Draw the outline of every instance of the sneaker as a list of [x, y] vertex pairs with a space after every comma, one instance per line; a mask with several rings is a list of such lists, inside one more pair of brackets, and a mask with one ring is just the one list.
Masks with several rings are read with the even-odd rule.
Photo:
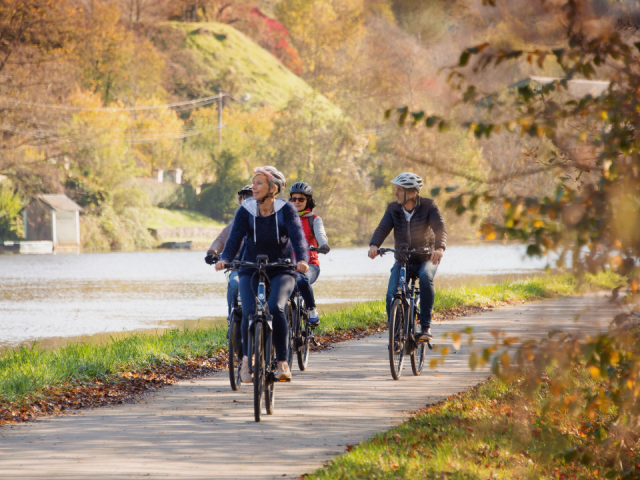
[[278, 381], [291, 381], [292, 375], [287, 362], [283, 361], [278, 363], [277, 369], [275, 373], [275, 376]]
[[252, 380], [252, 376], [249, 372], [249, 361], [247, 356], [244, 356], [241, 362], [240, 375], [241, 379], [241, 383], [252, 383], [253, 379]]
[[314, 327], [318, 325], [319, 323], [319, 314], [316, 307], [315, 309], [308, 309], [308, 313], [310, 326]]
[[432, 339], [431, 329], [427, 328], [426, 330], [421, 333], [416, 337], [416, 341], [420, 343], [426, 342]]

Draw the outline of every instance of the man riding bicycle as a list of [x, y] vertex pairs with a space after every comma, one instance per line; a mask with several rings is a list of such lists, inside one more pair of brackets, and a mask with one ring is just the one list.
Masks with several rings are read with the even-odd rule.
[[[207, 256], [204, 261], [211, 264], [215, 261], [213, 257], [222, 252], [224, 248], [234, 223], [232, 222], [227, 225], [213, 242], [207, 252]], [[239, 290], [239, 285], [238, 272], [232, 271], [228, 278], [227, 298], [228, 308], [228, 313], [230, 313], [233, 307], [234, 301], [237, 298]], [[248, 184], [237, 192], [236, 200], [239, 207], [241, 206], [244, 201], [253, 197], [252, 185]], [[240, 249], [240, 255], [242, 252]]]
[[312, 212], [316, 205], [313, 196], [313, 191], [310, 185], [304, 182], [296, 182], [290, 189], [290, 202], [295, 206], [301, 219], [302, 225], [306, 240], [309, 246], [317, 247], [317, 251], [310, 252], [309, 269], [305, 274], [298, 273], [297, 278], [297, 287], [305, 302], [308, 311], [310, 325], [316, 327], [319, 323], [319, 315], [316, 306], [313, 290], [311, 286], [317, 279], [320, 274], [320, 263], [318, 257], [318, 252], [324, 254], [328, 253], [330, 249], [323, 222], [321, 217]]
[[[432, 338], [430, 327], [435, 296], [434, 277], [446, 246], [447, 231], [444, 219], [434, 200], [418, 196], [423, 184], [421, 177], [411, 172], [405, 172], [398, 175], [391, 183], [396, 185], [395, 194], [397, 201], [388, 204], [386, 211], [371, 239], [368, 256], [373, 259], [378, 255], [378, 250], [391, 231], [394, 230], [395, 249], [404, 243], [410, 249], [421, 249], [426, 247], [430, 249], [431, 255], [412, 254], [407, 265], [408, 274], [419, 278], [420, 286], [420, 314], [421, 334], [415, 339], [419, 342], [424, 342]], [[399, 280], [401, 264], [396, 254], [396, 262], [392, 268], [386, 298], [387, 314], [388, 314]]]
[[[244, 202], [236, 213], [231, 231], [220, 260], [216, 265], [216, 270], [221, 270], [236, 257], [244, 238], [244, 250], [242, 260], [248, 262], [257, 262], [257, 255], [267, 255], [270, 262], [276, 262], [280, 259], [297, 259], [297, 271], [304, 274], [308, 269], [308, 246], [305, 240], [299, 216], [292, 204], [281, 198], [275, 198], [287, 184], [283, 174], [272, 166], [255, 167], [252, 186], [253, 198]], [[291, 379], [291, 372], [287, 363], [289, 329], [285, 311], [287, 302], [295, 287], [295, 273], [285, 268], [275, 268], [268, 271], [270, 290], [268, 301], [269, 312], [273, 318], [273, 335], [277, 364], [276, 378], [281, 381]], [[251, 268], [240, 268], [239, 273], [243, 315], [241, 328], [242, 332], [243, 358], [241, 368], [241, 381], [248, 384], [252, 381], [248, 366], [248, 328], [249, 318], [255, 312], [258, 279]]]

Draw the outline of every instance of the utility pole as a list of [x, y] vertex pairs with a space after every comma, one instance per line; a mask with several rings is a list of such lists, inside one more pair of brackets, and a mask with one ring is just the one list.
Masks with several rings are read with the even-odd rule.
[[222, 114], [224, 103], [224, 99], [223, 95], [222, 90], [219, 90], [218, 99], [218, 122], [219, 144], [221, 148], [222, 146], [222, 137], [223, 119]]

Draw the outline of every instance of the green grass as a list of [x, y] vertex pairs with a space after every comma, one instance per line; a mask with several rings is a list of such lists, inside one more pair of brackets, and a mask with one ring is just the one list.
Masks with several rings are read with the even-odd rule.
[[214, 220], [199, 212], [187, 210], [171, 210], [158, 207], [152, 207], [147, 209], [147, 213], [146, 224], [147, 228], [157, 229], [164, 227], [224, 227], [226, 224]]
[[[323, 96], [314, 92], [306, 82], [286, 68], [271, 54], [245, 35], [229, 25], [218, 23], [189, 23], [171, 22], [169, 26], [186, 34], [184, 45], [201, 70], [199, 77], [215, 79], [225, 76], [232, 81], [239, 96], [247, 93], [251, 95], [250, 103], [264, 103], [272, 105], [279, 110], [285, 107], [294, 96], [304, 98], [308, 105], [314, 105], [317, 114], [333, 117], [341, 115], [341, 111]], [[201, 94], [216, 95], [217, 91], [211, 89]]]
[[[305, 477], [310, 479], [534, 479], [605, 478], [604, 460], [590, 465], [568, 461], [559, 453], [579, 449], [595, 453], [598, 448], [590, 432], [597, 430], [600, 426], [579, 416], [559, 415], [544, 410], [544, 403], [549, 395], [548, 385], [543, 385], [532, 398], [525, 395], [518, 382], [508, 385], [491, 377], [487, 382], [470, 391], [452, 397], [437, 405], [427, 408], [400, 426], [376, 435], [359, 445], [348, 447], [346, 453], [334, 459], [331, 464]], [[584, 370], [576, 369], [574, 374], [580, 377], [584, 388], [593, 389], [594, 385]]]
[[[74, 344], [50, 350], [37, 345], [4, 351], [0, 356], [0, 400], [16, 403], [49, 387], [68, 382], [82, 382], [115, 374], [124, 369], [136, 369], [146, 367], [161, 361], [175, 362], [190, 357], [211, 353], [226, 346], [226, 333], [224, 327], [213, 327], [165, 331], [161, 334], [139, 334], [113, 340], [103, 345], [85, 344]], [[524, 301], [539, 297], [577, 294], [589, 288], [613, 288], [621, 282], [620, 278], [612, 274], [602, 274], [585, 279], [585, 284], [578, 284], [572, 275], [537, 277], [516, 282], [505, 282], [497, 285], [437, 290], [434, 313], [441, 313], [446, 309], [468, 306], [484, 306], [506, 301]], [[326, 334], [351, 328], [378, 325], [386, 319], [384, 301], [371, 301], [323, 315], [319, 333]]]

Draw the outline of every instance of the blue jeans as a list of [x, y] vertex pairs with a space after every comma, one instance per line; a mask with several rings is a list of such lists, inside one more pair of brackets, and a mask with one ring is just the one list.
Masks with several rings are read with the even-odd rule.
[[[417, 264], [407, 264], [407, 280], [412, 276], [418, 276], [420, 289], [420, 323], [423, 330], [430, 327], [435, 296], [434, 279], [438, 266], [433, 264], [430, 260]], [[386, 298], [387, 315], [389, 316], [391, 305], [399, 283], [401, 266], [401, 262], [396, 262], [391, 269], [391, 271]]]
[[313, 290], [311, 286], [317, 279], [320, 273], [320, 266], [310, 264], [308, 271], [304, 274], [297, 272], [296, 275], [296, 284], [299, 291], [305, 302], [307, 308], [312, 309], [316, 308], [315, 300]]
[[[289, 334], [289, 329], [285, 312], [287, 302], [295, 287], [295, 277], [288, 274], [279, 274], [270, 279], [270, 290], [268, 300], [269, 313], [273, 318], [273, 341], [275, 348], [277, 361], [283, 361], [287, 360]], [[255, 300], [258, 288], [258, 275], [244, 274], [239, 276], [239, 284], [243, 315], [241, 327], [242, 333], [243, 354], [248, 357], [248, 329], [249, 317], [255, 313]]]
[[236, 299], [238, 295], [239, 289], [239, 280], [237, 271], [232, 271], [229, 276], [227, 292], [228, 314], [228, 321]]

